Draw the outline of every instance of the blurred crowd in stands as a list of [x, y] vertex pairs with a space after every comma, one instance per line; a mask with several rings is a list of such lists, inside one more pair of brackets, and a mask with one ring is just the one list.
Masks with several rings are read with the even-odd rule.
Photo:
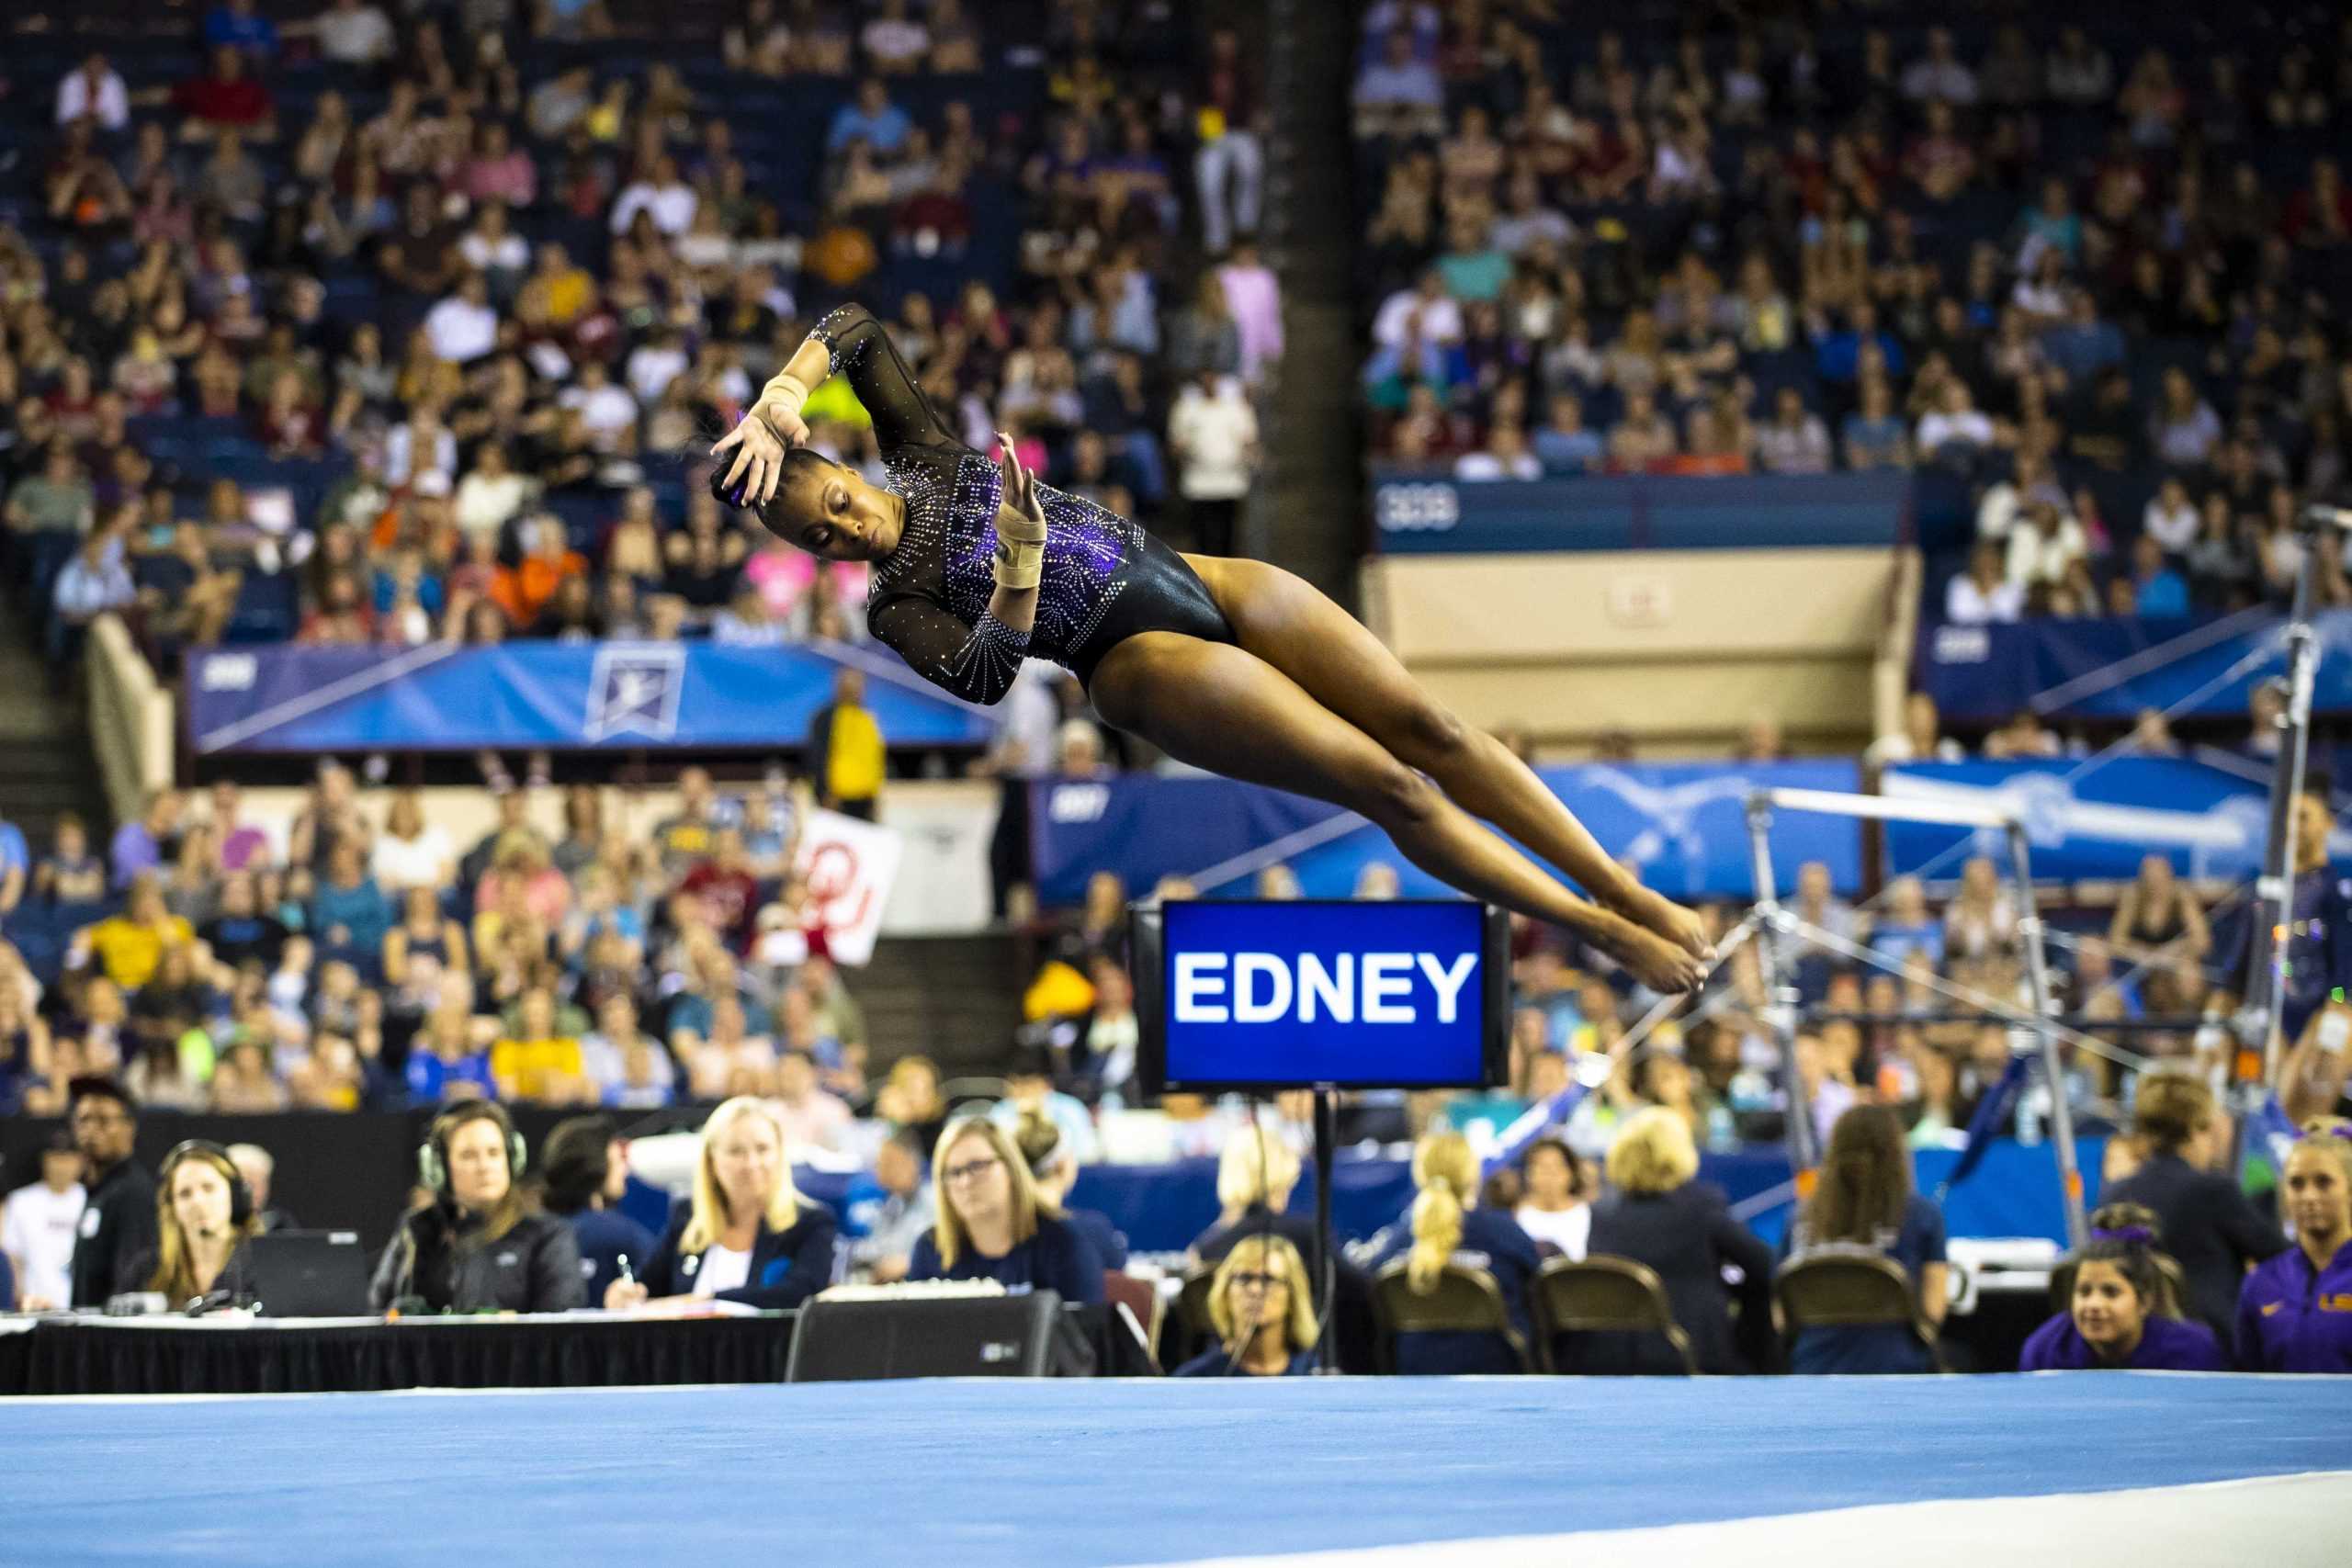
[[[2346, 338], [2352, 205], [2340, 161], [2352, 96], [2352, 25], [2335, 8], [2285, 2], [2107, 17], [1971, 4], [1731, 8], [1675, 30], [1667, 12], [1594, 19], [1547, 0], [1467, 5], [1385, 0], [1367, 9], [1353, 102], [1365, 216], [1360, 282], [1372, 350], [1362, 369], [1376, 460], [1483, 480], [1610, 473], [1807, 475], [1896, 468], [1966, 484], [1981, 543], [1950, 588], [1950, 618], [2186, 614], [2284, 598], [2305, 552], [2292, 523], [2302, 502], [2335, 495], [2352, 453], [2352, 341]], [[2323, 604], [2352, 602], [2335, 546], [2318, 562]]]
[[[1277, 286], [1252, 243], [1261, 209], [1263, 100], [1240, 43], [1160, 0], [1051, 0], [1032, 7], [745, 3], [737, 24], [646, 61], [596, 5], [399, 6], [348, 0], [281, 28], [243, 0], [221, 0], [194, 37], [12, 36], [5, 113], [15, 154], [0, 191], [0, 489], [14, 572], [62, 666], [96, 615], [123, 613], [166, 667], [179, 648], [227, 639], [394, 644], [536, 637], [863, 638], [863, 567], [820, 565], [718, 507], [689, 470], [826, 308], [854, 297], [873, 306], [951, 422], [979, 444], [1008, 429], [1043, 479], [1226, 547], [1258, 457], [1253, 402], [1283, 348]], [[808, 409], [820, 448], [879, 471], [865, 411], [837, 384]]]

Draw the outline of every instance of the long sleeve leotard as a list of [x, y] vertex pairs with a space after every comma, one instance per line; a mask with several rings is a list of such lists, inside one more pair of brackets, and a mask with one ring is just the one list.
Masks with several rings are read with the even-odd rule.
[[867, 610], [869, 629], [927, 680], [967, 701], [991, 705], [1006, 694], [1025, 657], [1048, 658], [1090, 682], [1096, 663], [1116, 643], [1142, 630], [1169, 630], [1230, 643], [1235, 636], [1197, 572], [1138, 525], [1092, 502], [1039, 483], [1035, 490], [1049, 527], [1034, 628], [1023, 635], [989, 615], [1002, 473], [988, 457], [957, 441], [933, 412], [880, 321], [854, 303], [828, 314], [811, 333], [830, 351], [830, 373], [845, 375], [873, 421], [889, 490], [906, 502], [905, 529], [892, 553], [874, 565]]

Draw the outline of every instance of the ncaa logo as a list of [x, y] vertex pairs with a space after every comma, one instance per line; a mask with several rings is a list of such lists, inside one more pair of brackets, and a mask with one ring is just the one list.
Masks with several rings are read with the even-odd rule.
[[1460, 499], [1453, 485], [1421, 483], [1383, 485], [1375, 494], [1376, 521], [1382, 532], [1446, 531], [1454, 528], [1460, 521]]
[[1099, 821], [1106, 812], [1110, 798], [1110, 791], [1107, 785], [1091, 784], [1057, 784], [1051, 792], [1047, 805], [1048, 819], [1056, 823], [1086, 823]]

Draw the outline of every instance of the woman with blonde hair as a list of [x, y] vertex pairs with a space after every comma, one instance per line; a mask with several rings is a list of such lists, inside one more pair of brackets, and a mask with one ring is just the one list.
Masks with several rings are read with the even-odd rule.
[[2295, 1228], [2295, 1245], [2252, 1270], [2243, 1286], [2236, 1315], [2236, 1353], [2239, 1365], [2250, 1372], [2352, 1373], [2352, 1122], [2328, 1115], [2305, 1121], [2301, 1139], [2288, 1154], [2279, 1180], [2283, 1211]]
[[1295, 1247], [1304, 1247], [1313, 1224], [1303, 1215], [1295, 1221], [1286, 1213], [1303, 1170], [1299, 1154], [1279, 1134], [1253, 1120], [1228, 1132], [1219, 1156], [1216, 1187], [1221, 1211], [1216, 1224], [1194, 1241], [1190, 1250], [1200, 1262], [1218, 1263], [1241, 1235], [1272, 1233], [1288, 1235]]
[[1208, 1312], [1219, 1343], [1175, 1369], [1171, 1375], [1180, 1377], [1300, 1376], [1315, 1371], [1317, 1325], [1306, 1265], [1296, 1247], [1280, 1235], [1250, 1235], [1236, 1243], [1216, 1272], [1210, 1287]]
[[1091, 1240], [1067, 1219], [1057, 1204], [1039, 1192], [1026, 1163], [1007, 1130], [985, 1116], [963, 1116], [950, 1122], [936, 1145], [932, 1168], [938, 1197], [938, 1221], [932, 1233], [917, 1240], [906, 1276], [907, 1280], [994, 1280], [1012, 1289], [1053, 1290], [1067, 1303], [1099, 1303], [1104, 1299], [1104, 1264]]
[[637, 1279], [625, 1273], [607, 1288], [603, 1304], [613, 1309], [666, 1305], [698, 1299], [719, 1299], [775, 1311], [797, 1306], [831, 1282], [837, 1226], [830, 1212], [798, 1195], [793, 1182], [784, 1123], [764, 1101], [749, 1096], [722, 1101], [705, 1122], [691, 1201], [670, 1224]]
[[[1542, 1263], [1534, 1244], [1509, 1213], [1479, 1207], [1480, 1165], [1464, 1136], [1447, 1131], [1425, 1136], [1416, 1147], [1411, 1168], [1418, 1193], [1402, 1224], [1395, 1228], [1382, 1267], [1404, 1259], [1408, 1287], [1418, 1295], [1435, 1291], [1442, 1269], [1450, 1265], [1487, 1272], [1494, 1279], [1510, 1319], [1523, 1339], [1531, 1334], [1527, 1289]], [[1490, 1335], [1433, 1332], [1399, 1334], [1395, 1350], [1397, 1371], [1411, 1375], [1519, 1371], [1520, 1360], [1499, 1338]]]
[[2180, 1264], [2187, 1284], [2186, 1311], [2226, 1341], [2247, 1269], [2287, 1250], [2290, 1243], [2278, 1224], [2255, 1208], [2234, 1180], [2221, 1172], [2232, 1142], [2232, 1127], [2204, 1080], [2180, 1072], [2150, 1072], [2138, 1080], [2132, 1133], [2145, 1148], [2144, 1161], [2133, 1174], [2101, 1193], [2104, 1203], [2136, 1203], [2154, 1213], [2165, 1249]]
[[1125, 1269], [1129, 1258], [1125, 1237], [1104, 1213], [1072, 1206], [1069, 1198], [1082, 1170], [1076, 1145], [1041, 1108], [1024, 1109], [1013, 1132], [1014, 1143], [1026, 1161], [1041, 1196], [1061, 1207], [1066, 1218], [1092, 1242], [1106, 1269]]
[[[1628, 1118], [1607, 1153], [1603, 1168], [1611, 1191], [1595, 1206], [1587, 1257], [1615, 1256], [1644, 1263], [1660, 1276], [1677, 1323], [1687, 1333], [1702, 1371], [1728, 1373], [1749, 1370], [1748, 1361], [1769, 1357], [1771, 1317], [1770, 1250], [1731, 1214], [1722, 1189], [1695, 1180], [1700, 1160], [1686, 1121], [1671, 1111], [1651, 1106]], [[1683, 1364], [1659, 1337], [1592, 1333], [1566, 1341], [1563, 1371], [1679, 1373]], [[1745, 1358], [1735, 1342], [1723, 1270], [1727, 1263], [1740, 1270], [1741, 1321], [1751, 1353]]]
[[223, 1145], [202, 1140], [189, 1140], [175, 1146], [164, 1158], [156, 1188], [158, 1247], [148, 1269], [131, 1269], [127, 1278], [145, 1278], [144, 1289], [163, 1294], [172, 1311], [219, 1292], [233, 1298], [250, 1293], [249, 1259], [244, 1245], [262, 1229], [245, 1182]]

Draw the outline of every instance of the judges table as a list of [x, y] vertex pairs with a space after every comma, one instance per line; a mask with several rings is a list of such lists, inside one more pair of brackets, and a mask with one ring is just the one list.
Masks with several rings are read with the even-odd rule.
[[[374, 1392], [420, 1387], [518, 1388], [782, 1382], [788, 1360], [797, 1312], [671, 1318], [586, 1312], [387, 1320], [377, 1317], [288, 1319], [64, 1316], [0, 1318], [0, 1394], [116, 1394]], [[1105, 1375], [1148, 1375], [1153, 1370], [1131, 1332], [1102, 1306], [1064, 1307], [1094, 1349], [1098, 1371]]]

